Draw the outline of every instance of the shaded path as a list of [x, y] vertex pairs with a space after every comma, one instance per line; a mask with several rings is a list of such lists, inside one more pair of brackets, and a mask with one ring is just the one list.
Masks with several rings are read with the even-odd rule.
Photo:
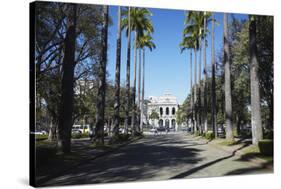
[[[121, 149], [108, 155], [89, 162], [76, 168], [62, 176], [55, 178], [43, 184], [46, 185], [62, 185], [75, 184], [120, 182], [129, 181], [160, 180], [164, 180], [174, 178], [186, 178], [218, 176], [231, 174], [235, 174], [237, 170], [240, 175], [242, 172], [238, 170], [251, 169], [250, 173], [259, 173], [256, 170], [264, 172], [264, 169], [260, 169], [255, 165], [251, 163], [243, 161], [239, 161], [239, 157], [235, 156], [235, 152], [231, 153], [216, 148], [206, 143], [200, 142], [188, 135], [181, 133], [177, 133], [173, 134], [152, 136], [154, 135], [148, 135], [144, 138]], [[244, 173], [249, 173], [248, 171]]]

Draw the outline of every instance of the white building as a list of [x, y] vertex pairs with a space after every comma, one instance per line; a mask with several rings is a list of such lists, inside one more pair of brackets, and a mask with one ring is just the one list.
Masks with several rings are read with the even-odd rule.
[[179, 104], [178, 106], [177, 98], [171, 94], [167, 92], [162, 96], [157, 97], [153, 96], [149, 97], [149, 101], [147, 108], [147, 117], [149, 118], [152, 112], [155, 111], [159, 114], [159, 119], [155, 120], [149, 119], [149, 124], [154, 126], [157, 127], [168, 127], [172, 129], [178, 130], [178, 126], [176, 122], [176, 113], [178, 109]]

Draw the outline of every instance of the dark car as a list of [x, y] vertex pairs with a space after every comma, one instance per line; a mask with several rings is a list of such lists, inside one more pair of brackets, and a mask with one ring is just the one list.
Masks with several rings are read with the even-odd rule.
[[218, 137], [222, 137], [221, 138], [225, 137], [225, 130], [223, 126], [221, 125], [222, 126], [218, 126], [217, 131]]
[[157, 131], [160, 132], [164, 132], [166, 130], [165, 127], [161, 126], [157, 128]]

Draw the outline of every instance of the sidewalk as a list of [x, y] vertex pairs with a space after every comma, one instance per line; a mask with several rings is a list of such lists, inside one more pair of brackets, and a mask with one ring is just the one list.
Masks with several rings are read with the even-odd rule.
[[219, 149], [234, 155], [240, 157], [240, 159], [243, 159], [257, 165], [265, 165], [267, 168], [272, 169], [273, 169], [273, 162], [263, 159], [259, 157], [258, 158], [256, 154], [250, 154], [248, 157], [247, 153], [253, 146], [249, 140], [245, 140], [241, 139], [241, 141], [236, 144], [232, 145], [223, 144], [225, 143], [225, 139], [220, 139], [222, 138], [211, 140], [210, 141], [200, 136], [193, 136], [194, 139], [200, 141], [218, 149]]
[[108, 145], [105, 142], [105, 146], [101, 147], [94, 147], [92, 143], [89, 140], [89, 138], [81, 139], [76, 139], [72, 140], [72, 150], [70, 154], [64, 155], [60, 155], [56, 154], [55, 149], [55, 145], [50, 144], [48, 147], [46, 144], [46, 148], [41, 146], [35, 150], [47, 151], [46, 156], [35, 159], [38, 161], [36, 167], [36, 185], [40, 185], [49, 180], [53, 178], [57, 177], [70, 170], [74, 169], [80, 165], [84, 164], [88, 161], [107, 155], [120, 148], [138, 140], [143, 137], [136, 137], [134, 138], [130, 138], [129, 141], [124, 142], [116, 144]]

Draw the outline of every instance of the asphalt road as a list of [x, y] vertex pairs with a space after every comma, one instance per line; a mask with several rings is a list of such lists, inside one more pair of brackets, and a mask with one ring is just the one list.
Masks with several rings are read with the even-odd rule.
[[211, 177], [227, 175], [244, 174], [271, 173], [273, 171], [263, 167], [263, 165], [243, 160], [239, 156], [215, 147], [205, 142], [196, 140], [191, 136], [184, 133], [171, 133], [159, 135], [147, 135], [142, 139], [118, 150], [108, 155], [89, 162], [77, 167], [61, 176], [42, 184], [48, 186], [76, 184], [83, 184], [106, 183], [117, 182], [146, 181], [173, 179], [188, 178]]

